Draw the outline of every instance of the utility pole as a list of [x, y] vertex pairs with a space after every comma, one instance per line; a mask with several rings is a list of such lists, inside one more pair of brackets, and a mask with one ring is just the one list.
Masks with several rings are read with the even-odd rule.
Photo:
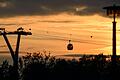
[[111, 58], [113, 63], [116, 63], [116, 17], [120, 15], [120, 6], [116, 6], [115, 4], [112, 6], [111, 6], [106, 7], [102, 8], [107, 10], [107, 14], [108, 16], [112, 16], [113, 18], [113, 23], [112, 21], [113, 25], [113, 44], [112, 42], [113, 46], [113, 51], [112, 49], [113, 53], [112, 51], [112, 57]]
[[[2, 35], [8, 47], [12, 57], [13, 61], [13, 65], [16, 71], [16, 77], [15, 75], [16, 79], [17, 80], [19, 80], [18, 65], [19, 55], [19, 51], [20, 41], [21, 35], [32, 35], [32, 33], [31, 32], [23, 31], [25, 30], [21, 27], [16, 30], [18, 31], [9, 32], [4, 29], [6, 28], [0, 28], [0, 35]], [[17, 40], [15, 53], [14, 50], [12, 48], [12, 47], [7, 37], [7, 35], [18, 35]]]

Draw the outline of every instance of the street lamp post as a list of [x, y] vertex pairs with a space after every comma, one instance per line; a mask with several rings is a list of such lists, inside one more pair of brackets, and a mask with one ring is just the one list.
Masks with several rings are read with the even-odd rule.
[[119, 16], [120, 12], [120, 6], [112, 5], [114, 6], [103, 7], [105, 8], [102, 8], [107, 10], [107, 14], [108, 16], [112, 16], [113, 18], [113, 23], [112, 21], [113, 25], [113, 41], [112, 45], [113, 45], [112, 57], [111, 57], [113, 62], [116, 63], [116, 17]]

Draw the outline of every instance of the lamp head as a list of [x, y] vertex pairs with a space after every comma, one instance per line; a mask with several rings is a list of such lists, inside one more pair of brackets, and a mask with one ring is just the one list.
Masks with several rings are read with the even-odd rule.
[[106, 7], [102, 8], [107, 10], [107, 15], [109, 16], [113, 16], [115, 13], [115, 16], [119, 16], [120, 14], [120, 6], [116, 6], [115, 4], [112, 6], [111, 6]]

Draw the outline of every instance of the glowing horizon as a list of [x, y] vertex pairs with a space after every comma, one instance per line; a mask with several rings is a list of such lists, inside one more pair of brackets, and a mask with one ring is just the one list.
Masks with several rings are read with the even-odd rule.
[[[23, 27], [28, 30], [29, 28], [33, 29], [30, 31], [34, 34], [32, 36], [22, 37], [20, 49], [22, 51], [31, 51], [35, 52], [36, 51], [40, 51], [46, 49], [46, 51], [50, 51], [53, 54], [65, 54], [70, 52], [73, 53], [80, 53], [84, 54], [88, 53], [97, 54], [102, 53], [107, 54], [111, 54], [112, 52], [112, 19], [103, 17], [96, 14], [95, 15], [87, 16], [83, 16], [69, 15], [65, 13], [63, 13], [58, 15], [40, 16], [19, 16], [8, 18], [2, 18], [0, 19], [0, 23], [4, 23], [4, 25], [1, 25], [1, 27], [5, 27], [7, 31], [8, 30], [12, 31], [17, 29], [17, 28], [22, 26]], [[119, 19], [115, 20], [118, 22], [117, 25], [117, 54], [119, 54], [120, 53], [119, 48], [120, 44], [119, 41], [120, 40], [119, 37], [120, 35], [119, 30], [120, 28], [118, 27], [120, 19], [119, 21]], [[69, 39], [71, 39], [74, 46], [74, 50], [72, 51], [68, 51], [66, 48], [67, 44]], [[5, 45], [6, 45], [3, 39], [0, 39], [0, 44]], [[16, 44], [14, 43], [15, 37], [10, 37], [11, 40], [14, 45]], [[7, 50], [7, 47], [1, 47], [1, 50]], [[93, 36], [91, 39], [90, 36]], [[71, 36], [69, 35], [72, 34]]]

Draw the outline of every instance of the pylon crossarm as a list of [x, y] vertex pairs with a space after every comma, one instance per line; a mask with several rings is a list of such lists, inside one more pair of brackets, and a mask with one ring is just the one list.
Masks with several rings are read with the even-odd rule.
[[8, 32], [2, 32], [1, 30], [0, 35], [6, 34], [7, 35], [13, 35], [17, 34], [24, 35], [32, 35], [32, 33], [30, 32], [20, 31]]

